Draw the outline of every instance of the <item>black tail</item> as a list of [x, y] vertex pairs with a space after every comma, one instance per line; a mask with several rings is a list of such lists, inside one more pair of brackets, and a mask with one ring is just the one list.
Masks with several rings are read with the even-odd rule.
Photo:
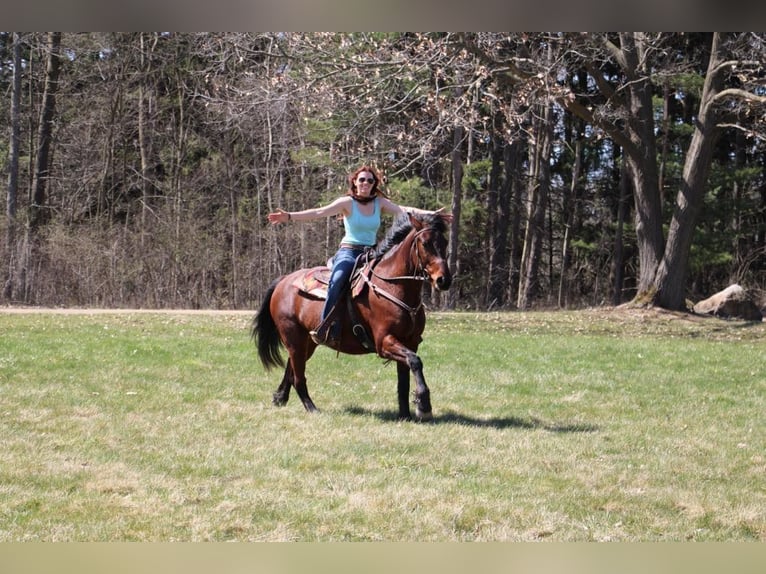
[[257, 347], [260, 360], [265, 368], [269, 370], [273, 367], [280, 366], [284, 366], [284, 361], [280, 353], [281, 341], [274, 321], [270, 311], [270, 303], [275, 289], [280, 279], [276, 279], [271, 285], [267, 291], [266, 295], [259, 311], [253, 320], [252, 326], [251, 335]]

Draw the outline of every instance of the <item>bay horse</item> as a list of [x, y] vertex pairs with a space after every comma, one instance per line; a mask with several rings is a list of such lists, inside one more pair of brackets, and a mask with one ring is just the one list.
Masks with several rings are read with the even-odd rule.
[[[453, 280], [447, 262], [447, 222], [438, 214], [417, 215], [404, 214], [397, 217], [385, 238], [372, 250], [362, 268], [358, 281], [364, 281], [360, 289], [355, 289], [350, 306], [344, 301], [353, 294], [349, 293], [338, 302], [336, 319], [341, 321], [341, 336], [331, 348], [347, 354], [362, 354], [374, 352], [383, 359], [396, 361], [397, 366], [399, 419], [412, 420], [409, 406], [410, 372], [414, 375], [416, 386], [414, 400], [417, 420], [432, 420], [432, 413], [429, 390], [424, 379], [422, 362], [416, 353], [422, 339], [426, 318], [422, 300], [423, 281], [428, 280], [438, 290], [447, 290]], [[309, 270], [303, 269], [278, 278], [270, 285], [259, 311], [253, 320], [251, 334], [257, 347], [260, 360], [268, 372], [272, 367], [285, 366], [284, 376], [273, 396], [273, 405], [283, 406], [287, 403], [292, 385], [308, 412], [319, 411], [309, 396], [304, 368], [318, 346], [308, 333], [319, 326], [324, 300], [306, 294], [296, 286]], [[280, 354], [280, 346], [284, 346], [290, 356], [286, 365]]]

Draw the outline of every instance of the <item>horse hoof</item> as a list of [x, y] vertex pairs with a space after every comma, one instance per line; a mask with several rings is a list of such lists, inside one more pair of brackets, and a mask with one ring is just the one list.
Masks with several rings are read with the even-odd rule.
[[415, 417], [416, 415], [416, 420], [420, 422], [425, 422], [432, 421], [433, 417], [432, 412], [423, 412], [419, 410], [416, 410]]

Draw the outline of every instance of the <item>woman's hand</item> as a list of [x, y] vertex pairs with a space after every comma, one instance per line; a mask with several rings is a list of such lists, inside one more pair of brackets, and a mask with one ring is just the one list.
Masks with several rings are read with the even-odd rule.
[[278, 208], [276, 212], [270, 213], [268, 215], [268, 220], [271, 224], [286, 223], [290, 221], [291, 217], [289, 213], [279, 208]]

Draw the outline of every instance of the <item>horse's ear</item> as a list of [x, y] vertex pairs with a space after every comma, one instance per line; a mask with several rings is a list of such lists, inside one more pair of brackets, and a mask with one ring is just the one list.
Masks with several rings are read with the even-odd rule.
[[408, 216], [411, 224], [416, 231], [420, 231], [423, 227], [423, 222], [415, 216], [412, 212], [408, 212]]

